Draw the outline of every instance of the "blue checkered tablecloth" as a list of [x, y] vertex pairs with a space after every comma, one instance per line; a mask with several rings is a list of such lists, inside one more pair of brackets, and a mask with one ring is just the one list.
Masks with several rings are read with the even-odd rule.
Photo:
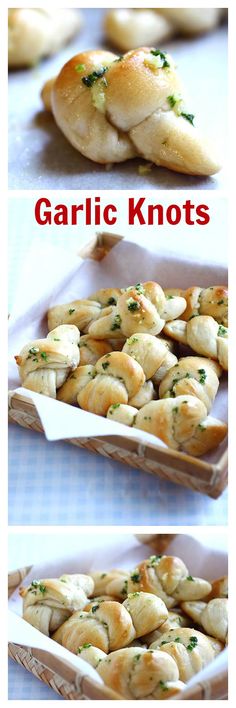
[[9, 659], [8, 666], [8, 699], [11, 700], [63, 700], [63, 698], [55, 693], [55, 691], [39, 680], [36, 679], [35, 676], [17, 664], [11, 659]]

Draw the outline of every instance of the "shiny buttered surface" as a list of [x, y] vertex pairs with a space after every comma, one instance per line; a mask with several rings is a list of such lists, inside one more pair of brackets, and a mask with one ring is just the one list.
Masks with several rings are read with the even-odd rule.
[[[149, 433], [160, 439], [169, 447], [197, 456], [203, 455], [215, 448], [223, 441], [227, 433], [227, 427], [225, 423], [209, 415], [218, 390], [220, 377], [228, 367], [228, 329], [224, 323], [228, 322], [227, 286], [210, 286], [204, 289], [197, 286], [184, 291], [174, 288], [164, 289], [153, 280], [125, 288], [105, 288], [97, 291], [87, 298], [52, 306], [47, 313], [49, 334], [43, 339], [31, 341], [15, 357], [23, 387], [54, 398], [89, 412]], [[114, 594], [112, 589], [101, 583], [95, 594]], [[186, 356], [181, 356], [176, 342], [189, 346]]]
[[[42, 98], [45, 108], [51, 111], [58, 126], [72, 145], [83, 155], [93, 161], [103, 164], [121, 162], [137, 156], [174, 171], [186, 174], [208, 176], [217, 173], [220, 169], [220, 164], [214, 150], [205, 138], [195, 126], [194, 117], [185, 103], [182, 83], [178, 75], [173, 58], [164, 51], [147, 46], [142, 46], [137, 49], [132, 49], [120, 57], [105, 50], [93, 50], [80, 52], [64, 65], [57, 77], [50, 79], [42, 88]], [[166, 24], [166, 20], [160, 17], [160, 22]]]
[[105, 684], [127, 699], [165, 700], [177, 697], [191, 678], [211, 662], [222, 651], [227, 640], [228, 625], [227, 612], [227, 577], [215, 579], [211, 582], [205, 579], [192, 576], [189, 569], [179, 557], [173, 556], [150, 556], [131, 571], [119, 569], [98, 570], [89, 574], [64, 574], [60, 578], [45, 580], [34, 580], [28, 587], [19, 589], [23, 600], [23, 618], [36, 628], [93, 666], [98, 672]]

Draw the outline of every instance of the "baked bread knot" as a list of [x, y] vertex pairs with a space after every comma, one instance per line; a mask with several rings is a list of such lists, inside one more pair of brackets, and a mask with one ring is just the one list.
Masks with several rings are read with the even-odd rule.
[[212, 588], [210, 593], [204, 600], [207, 602], [212, 599], [217, 598], [228, 598], [228, 576], [222, 576], [221, 578], [211, 581]]
[[72, 325], [61, 325], [50, 331], [45, 339], [33, 340], [23, 347], [19, 355], [14, 356], [19, 369], [19, 373], [22, 385], [26, 388], [56, 399], [56, 391], [65, 381], [71, 371], [75, 370], [79, 363], [80, 357], [79, 345], [80, 333], [77, 327]]
[[39, 62], [42, 58], [54, 54], [76, 34], [80, 30], [83, 23], [81, 14], [78, 10], [66, 9], [20, 8], [13, 8], [8, 10], [8, 55], [9, 67], [25, 67], [32, 66]]
[[152, 379], [155, 385], [156, 385], [160, 378], [163, 378], [166, 372], [178, 362], [177, 358], [169, 349], [164, 340], [162, 340], [150, 334], [148, 334], [137, 332], [125, 341], [122, 351], [125, 352], [135, 359], [142, 367], [147, 380]]
[[194, 622], [202, 627], [206, 633], [225, 643], [228, 641], [228, 598], [215, 598], [207, 602], [197, 601], [183, 602], [181, 606], [183, 610]]
[[50, 330], [62, 324], [69, 324], [74, 325], [85, 333], [87, 332], [90, 324], [102, 315], [102, 307], [100, 303], [92, 300], [81, 299], [65, 304], [54, 306], [48, 310], [47, 316], [48, 318], [48, 329]]
[[112, 347], [110, 343], [106, 340], [97, 340], [92, 338], [88, 335], [84, 335], [80, 337], [79, 345], [80, 351], [80, 366], [87, 365], [94, 365], [100, 357], [112, 351]]
[[145, 593], [136, 593], [128, 596], [127, 600], [122, 604], [113, 601], [109, 601], [94, 605], [90, 612], [76, 612], [54, 633], [53, 638], [65, 647], [74, 653], [77, 653], [78, 647], [85, 643], [89, 643], [107, 653], [128, 645], [136, 638], [141, 636], [162, 624], [165, 620], [168, 614], [165, 604], [158, 598], [153, 595]]
[[101, 50], [93, 50], [81, 53], [72, 58], [62, 69], [57, 78], [43, 89], [42, 98], [46, 92], [45, 108], [50, 106], [56, 122], [71, 144], [86, 157], [102, 164], [123, 161], [139, 155], [152, 162], [178, 172], [205, 176], [214, 174], [219, 171], [220, 165], [211, 148], [193, 124], [193, 115], [186, 110], [182, 96], [182, 84], [178, 76], [172, 57], [159, 49], [143, 47], [125, 53], [123, 57]]
[[117, 9], [110, 10], [106, 13], [104, 21], [104, 28], [105, 34], [110, 43], [119, 50], [124, 52], [145, 45], [149, 46], [153, 44], [161, 43], [173, 36], [174, 32], [173, 25], [165, 17], [153, 12], [153, 10], [145, 9], [137, 11], [130, 9]]
[[103, 679], [105, 684], [127, 699], [140, 700], [162, 700], [170, 698], [175, 698], [185, 687], [184, 683], [179, 680], [179, 674], [176, 662], [169, 656], [159, 651], [150, 651], [142, 647], [131, 647], [118, 650], [110, 654], [99, 662], [96, 667], [99, 674]]
[[119, 51], [126, 51], [144, 45], [159, 44], [171, 38], [180, 33], [189, 36], [194, 36], [211, 31], [217, 26], [221, 19], [222, 13], [220, 9], [212, 8], [208, 9], [204, 8], [198, 9], [183, 8], [179, 9], [175, 8], [161, 8], [159, 9], [118, 9], [110, 10], [106, 13], [104, 21], [104, 30], [107, 38]]
[[183, 344], [190, 346], [193, 351], [202, 356], [208, 357], [217, 360], [224, 370], [228, 370], [228, 329], [222, 325], [219, 325], [217, 321], [212, 317], [207, 315], [199, 315], [186, 322], [182, 320], [175, 320], [166, 324], [164, 328], [164, 332], [175, 340]]
[[159, 397], [162, 399], [171, 397], [174, 398], [179, 395], [191, 395], [195, 396], [205, 404], [208, 413], [210, 411], [217, 393], [219, 385], [219, 377], [221, 374], [221, 367], [215, 362], [202, 357], [192, 356], [180, 358], [178, 363], [173, 366], [166, 374], [160, 383], [159, 392]]
[[173, 611], [169, 611], [167, 620], [157, 629], [143, 637], [143, 641], [148, 647], [165, 633], [173, 629], [177, 629], [181, 627], [189, 627], [189, 617], [186, 616], [180, 608]]
[[194, 456], [200, 456], [212, 450], [216, 447], [223, 441], [227, 434], [227, 425], [222, 421], [207, 415], [207, 411], [205, 405], [195, 396], [185, 394], [175, 398], [163, 399], [156, 401], [152, 401], [145, 405], [139, 410], [127, 405], [119, 404], [110, 407], [107, 413], [107, 417], [117, 421], [150, 433], [163, 441], [167, 446], [177, 450], [182, 450]]
[[192, 577], [183, 561], [179, 558], [175, 556], [164, 556], [152, 556], [138, 565], [131, 574], [128, 583], [128, 592], [142, 591], [146, 593], [153, 593], [162, 599], [168, 609], [172, 608], [184, 599], [201, 599], [210, 592], [211, 586], [209, 582], [201, 578]]
[[111, 352], [98, 360], [94, 368], [94, 377], [84, 387], [77, 396], [77, 400], [80, 407], [85, 410], [100, 415], [105, 416], [110, 406], [119, 403], [127, 404], [129, 399], [133, 397], [139, 390], [145, 381], [145, 376], [141, 366], [128, 355], [122, 352]]
[[116, 305], [105, 309], [97, 321], [92, 323], [89, 328], [89, 335], [98, 339], [111, 338], [122, 338], [130, 337], [140, 332], [156, 335], [163, 329], [165, 322], [179, 316], [184, 311], [186, 304], [185, 299], [178, 296], [170, 300], [165, 295], [163, 290], [160, 285], [152, 281], [143, 283], [139, 283], [124, 290], [117, 300]]
[[197, 286], [190, 287], [186, 290], [168, 288], [164, 290], [166, 296], [172, 297], [177, 295], [185, 298], [187, 305], [185, 310], [181, 317], [186, 321], [198, 315], [207, 315], [211, 316], [220, 324], [228, 328], [228, 287], [223, 285], [217, 285], [204, 288]]
[[116, 569], [108, 571], [96, 571], [91, 574], [94, 584], [94, 595], [100, 595], [105, 594], [114, 595], [117, 599], [124, 600], [127, 596], [127, 587], [129, 574], [127, 571]]
[[157, 641], [150, 645], [150, 649], [159, 650], [170, 655], [176, 663], [179, 671], [180, 680], [186, 682], [191, 679], [194, 675], [208, 665], [223, 648], [221, 642], [211, 642], [211, 638], [209, 638], [201, 632], [191, 628], [175, 629], [162, 635]]
[[74, 575], [64, 575], [57, 579], [51, 579], [35, 580], [26, 588], [20, 588], [20, 594], [23, 599], [23, 618], [30, 624], [38, 629], [44, 634], [48, 636], [59, 628], [74, 611], [84, 608], [88, 601], [88, 597], [93, 592], [94, 586], [93, 580], [89, 576], [81, 574]]

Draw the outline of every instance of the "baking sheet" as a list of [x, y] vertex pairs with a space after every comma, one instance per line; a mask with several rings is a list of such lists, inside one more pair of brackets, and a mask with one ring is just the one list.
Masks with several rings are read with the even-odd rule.
[[[131, 570], [148, 555], [153, 554], [153, 550], [140, 542], [132, 535], [113, 536], [109, 537], [102, 534], [96, 535], [96, 541], [92, 533], [87, 533], [82, 545], [80, 536], [78, 542], [78, 553], [72, 555], [69, 550], [67, 558], [59, 557], [58, 544], [55, 538], [55, 554], [52, 559], [45, 562], [38, 563], [36, 558], [34, 566], [23, 583], [25, 587], [34, 579], [42, 579], [46, 577], [58, 577], [64, 573], [89, 572], [96, 570], [106, 570], [116, 567]], [[210, 548], [207, 541], [190, 535], [178, 534], [171, 542], [165, 552], [171, 555], [179, 555], [186, 564], [190, 574], [212, 580], [227, 573], [227, 549], [218, 552], [217, 547]], [[195, 675], [187, 685], [194, 685], [202, 680], [209, 680], [219, 672], [227, 669], [227, 648], [220, 653], [216, 659], [201, 672]], [[22, 602], [17, 589], [9, 600], [9, 609], [18, 615], [22, 615]], [[51, 652], [53, 640], [48, 639], [35, 630], [34, 639], [37, 643], [37, 633], [38, 635], [38, 646], [43, 643]], [[8, 641], [19, 642], [19, 626], [16, 634], [16, 626], [12, 623]], [[22, 624], [21, 643], [25, 643], [24, 633]], [[66, 658], [72, 654], [67, 650], [62, 648]], [[68, 549], [71, 547], [68, 534]]]
[[[154, 253], [136, 244], [125, 240], [118, 243], [100, 263], [89, 259], [73, 259], [59, 249], [48, 248], [47, 257], [50, 264], [50, 280], [45, 283], [40, 274], [44, 272], [45, 250], [42, 244], [33, 246], [25, 264], [18, 290], [15, 307], [11, 315], [9, 334], [9, 388], [21, 392], [33, 401], [43, 425], [47, 439], [52, 440], [110, 435], [119, 435], [133, 438], [143, 444], [150, 442], [157, 447], [166, 446], [158, 438], [143, 431], [136, 430], [84, 411], [64, 403], [18, 387], [20, 383], [14, 357], [26, 342], [47, 335], [46, 313], [49, 307], [58, 303], [65, 303], [91, 294], [101, 287], [126, 287], [133, 283], [155, 280], [165, 287], [179, 287], [186, 288], [195, 283], [204, 287], [212, 283], [223, 284], [227, 281], [227, 272], [224, 267], [184, 260], [164, 252]], [[223, 420], [227, 420], [227, 376], [223, 374], [211, 414]], [[219, 453], [225, 448], [225, 443], [201, 458], [213, 463], [219, 459]]]
[[[138, 169], [140, 164], [147, 164], [140, 158], [113, 166], [111, 171], [86, 159], [73, 148], [57, 127], [52, 116], [43, 110], [40, 94], [44, 82], [58, 73], [64, 63], [77, 53], [84, 50], [103, 47], [111, 49], [103, 35], [102, 29], [104, 9], [92, 8], [82, 10], [84, 17], [84, 27], [78, 36], [58, 54], [45, 60], [32, 69], [11, 71], [9, 77], [9, 189], [98, 189], [114, 188], [119, 189], [140, 189], [144, 188], [167, 189], [184, 189], [188, 188], [207, 189], [222, 189], [226, 187], [226, 172], [225, 167], [218, 175], [209, 178], [193, 177], [172, 172], [166, 169], [154, 166], [150, 173], [141, 176]], [[186, 97], [192, 113], [196, 114], [197, 124], [209, 136], [226, 161], [227, 108], [227, 25], [222, 25], [213, 32], [191, 40], [180, 38], [165, 43], [164, 49], [173, 54], [186, 89]]]

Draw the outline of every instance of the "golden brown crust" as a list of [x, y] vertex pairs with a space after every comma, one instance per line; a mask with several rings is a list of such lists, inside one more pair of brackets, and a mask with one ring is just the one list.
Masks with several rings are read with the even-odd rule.
[[122, 352], [115, 351], [108, 354], [98, 360], [95, 366], [95, 373], [94, 377], [79, 393], [77, 399], [81, 408], [99, 415], [106, 415], [108, 410], [111, 405], [122, 403], [127, 404], [129, 399], [137, 393], [145, 381], [144, 373], [140, 365], [130, 356]]
[[186, 566], [180, 558], [173, 556], [167, 556], [153, 556], [139, 564], [130, 576], [128, 583], [128, 592], [140, 591], [154, 593], [164, 601], [168, 610], [178, 604], [184, 596], [185, 599], [200, 599], [209, 593], [211, 586], [207, 581], [200, 578], [194, 578], [190, 575]]
[[[212, 406], [219, 387], [219, 380], [211, 361], [201, 357], [193, 357], [189, 356], [180, 359], [178, 363], [174, 367], [170, 369], [162, 380], [159, 389], [159, 398], [175, 397], [179, 395], [191, 395], [195, 396], [205, 404], [208, 413]], [[219, 366], [219, 375], [222, 372]]]
[[55, 53], [75, 34], [80, 30], [82, 23], [82, 17], [80, 12], [70, 9], [20, 8], [13, 8], [8, 10], [8, 59], [10, 67], [24, 67], [33, 66], [44, 57]]
[[169, 654], [174, 660], [178, 666], [180, 679], [185, 682], [189, 680], [192, 676], [210, 663], [215, 658], [215, 652], [213, 646], [207, 637], [203, 633], [191, 628], [180, 628], [166, 633], [149, 647], [152, 649], [158, 649], [163, 652]]
[[213, 317], [206, 315], [199, 315], [186, 322], [177, 319], [172, 322], [168, 322], [164, 328], [164, 333], [176, 340], [191, 347], [197, 354], [217, 360], [224, 370], [228, 370], [228, 330], [217, 322]]

